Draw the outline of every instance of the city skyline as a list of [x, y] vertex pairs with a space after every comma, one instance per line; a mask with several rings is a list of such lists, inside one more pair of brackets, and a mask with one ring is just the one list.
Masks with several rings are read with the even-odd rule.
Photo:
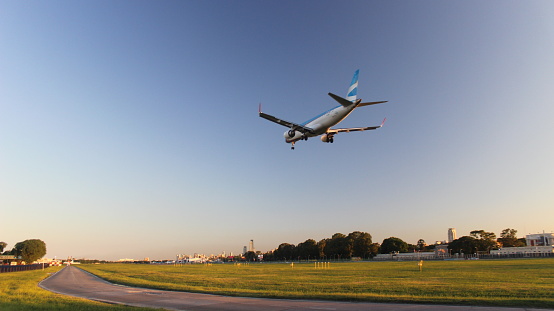
[[[179, 253], [175, 255], [178, 258], [226, 258], [230, 257], [241, 256], [250, 251], [258, 252], [264, 254], [276, 250], [279, 245], [269, 249], [263, 250], [256, 250], [253, 246], [253, 241], [252, 238], [249, 242], [249, 246], [243, 246], [243, 252], [235, 253], [232, 251], [228, 252], [224, 250], [217, 252], [206, 253], [202, 252], [192, 251], [188, 253]], [[450, 243], [451, 232], [453, 232], [454, 241], [457, 237], [456, 228], [448, 228], [448, 232], [446, 234], [447, 238], [443, 240], [425, 241], [425, 245], [438, 245]], [[151, 258], [148, 256], [143, 259], [119, 258], [121, 259], [108, 259], [114, 261], [123, 261], [142, 260], [147, 261], [172, 260], [172, 257], [162, 258]], [[539, 236], [546, 233], [543, 229], [543, 232], [521, 234], [516, 235], [519, 238], [526, 238], [530, 236]], [[102, 258], [86, 258], [75, 258], [73, 259], [104, 260], [109, 260]], [[282, 242], [297, 245], [304, 242], [310, 238], [296, 243]], [[382, 241], [377, 241], [373, 240], [373, 243], [377, 243], [381, 244]], [[409, 241], [404, 241], [409, 244], [416, 245], [416, 243], [412, 243]], [[463, 236], [470, 236], [470, 232], [469, 232]], [[549, 232], [546, 234], [554, 234], [554, 232]], [[500, 234], [498, 234], [496, 238], [500, 238]], [[316, 242], [320, 242], [317, 239]]]
[[[480, 229], [498, 234], [505, 228], [518, 229], [518, 235], [554, 230], [551, 219], [554, 215], [554, 168], [550, 163], [554, 155], [553, 90], [553, 1], [509, 2], [502, 1], [422, 2], [333, 1], [221, 2], [170, 1], [166, 2], [4, 1], [0, 13], [0, 154], [0, 238], [9, 248], [26, 239], [42, 239], [47, 245], [47, 257], [128, 258], [170, 258], [182, 252], [216, 253], [224, 249], [237, 253], [254, 238], [257, 250], [271, 249], [284, 242], [297, 244], [308, 239], [321, 240], [339, 232], [368, 231], [376, 243], [394, 235], [411, 244], [446, 239], [446, 228], [456, 228], [458, 236]], [[336, 135], [331, 145], [312, 138], [291, 151], [283, 136], [284, 128], [258, 117], [259, 103], [273, 115], [298, 123], [337, 105], [327, 92], [345, 96], [354, 71], [359, 69], [358, 99], [389, 102], [358, 109], [340, 124], [341, 128], [377, 125], [386, 117], [386, 125], [379, 130]]]

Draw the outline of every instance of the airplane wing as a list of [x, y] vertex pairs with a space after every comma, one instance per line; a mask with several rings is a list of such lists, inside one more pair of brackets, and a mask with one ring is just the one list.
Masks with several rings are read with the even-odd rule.
[[380, 126], [363, 127], [353, 128], [349, 128], [329, 129], [326, 133], [333, 134], [344, 132], [353, 132], [357, 131], [374, 130], [383, 127], [384, 124], [386, 120], [386, 118], [385, 118]]
[[291, 130], [296, 130], [301, 132], [304, 133], [308, 132], [310, 133], [314, 133], [314, 130], [308, 127], [298, 124], [280, 119], [276, 117], [261, 112], [261, 107], [260, 105], [259, 116], [261, 117], [268, 120], [284, 126], [293, 129]]

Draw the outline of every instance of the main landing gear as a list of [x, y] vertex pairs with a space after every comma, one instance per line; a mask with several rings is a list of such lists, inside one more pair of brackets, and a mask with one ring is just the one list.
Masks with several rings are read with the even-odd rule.
[[296, 149], [294, 147], [295, 142], [290, 143], [292, 144], [291, 149], [292, 150]]

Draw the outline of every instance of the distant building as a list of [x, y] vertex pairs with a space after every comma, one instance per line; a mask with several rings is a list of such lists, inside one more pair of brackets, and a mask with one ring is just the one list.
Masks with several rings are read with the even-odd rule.
[[529, 255], [550, 254], [554, 254], [554, 246], [526, 246], [522, 247], [504, 247], [497, 250], [491, 250], [490, 253], [494, 255]]
[[504, 247], [497, 250], [491, 250], [491, 254], [502, 255], [524, 255], [529, 256], [543, 254], [550, 254], [554, 253], [554, 233], [543, 233], [539, 234], [531, 234], [526, 236], [527, 246], [521, 247]]
[[448, 248], [448, 244], [440, 244], [436, 245], [434, 250], [435, 252], [436, 257], [439, 258], [448, 256], [450, 253]]
[[[117, 260], [117, 262], [133, 262], [136, 260], [129, 258], [125, 258]], [[71, 262], [73, 261], [72, 259], [68, 259], [67, 262]]]
[[252, 241], [251, 239], [249, 243], [249, 249], [247, 250], [254, 252], [255, 252], [254, 243], [253, 239]]
[[379, 254], [374, 257], [373, 260], [379, 261], [394, 260], [400, 261], [405, 260], [409, 261], [410, 260], [430, 260], [437, 259], [437, 256], [435, 252], [415, 252], [411, 253], [403, 253], [383, 254]]
[[243, 250], [243, 254], [246, 254], [248, 250], [246, 245], [245, 247], [244, 245]]
[[51, 265], [49, 266], [61, 266], [62, 264], [62, 260], [46, 258], [42, 258], [35, 262], [37, 263], [47, 263]]
[[531, 234], [526, 236], [527, 247], [528, 246], [552, 246], [554, 241], [554, 233], [543, 233], [539, 234]]
[[448, 243], [450, 243], [455, 240], [457, 239], [456, 229], [454, 228], [449, 228], [448, 231]]
[[196, 257], [194, 258], [188, 258], [186, 261], [186, 263], [203, 263], [207, 260], [204, 258]]

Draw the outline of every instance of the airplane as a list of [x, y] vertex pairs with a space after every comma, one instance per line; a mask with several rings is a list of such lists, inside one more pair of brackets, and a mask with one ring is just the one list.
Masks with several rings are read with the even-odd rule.
[[316, 137], [321, 135], [321, 142], [333, 143], [335, 135], [339, 133], [370, 130], [374, 130], [383, 127], [386, 117], [379, 126], [360, 127], [354, 128], [344, 128], [330, 129], [345, 119], [355, 109], [359, 107], [389, 102], [387, 101], [366, 102], [362, 104], [361, 99], [357, 99], [358, 80], [359, 70], [356, 70], [352, 79], [346, 98], [340, 97], [332, 93], [327, 94], [341, 105], [320, 114], [313, 118], [299, 124], [291, 122], [266, 114], [261, 111], [261, 103], [259, 107], [259, 116], [263, 118], [289, 128], [284, 134], [286, 143], [291, 143], [291, 149], [294, 150], [294, 144], [298, 141], [303, 140], [307, 141], [309, 137]]

